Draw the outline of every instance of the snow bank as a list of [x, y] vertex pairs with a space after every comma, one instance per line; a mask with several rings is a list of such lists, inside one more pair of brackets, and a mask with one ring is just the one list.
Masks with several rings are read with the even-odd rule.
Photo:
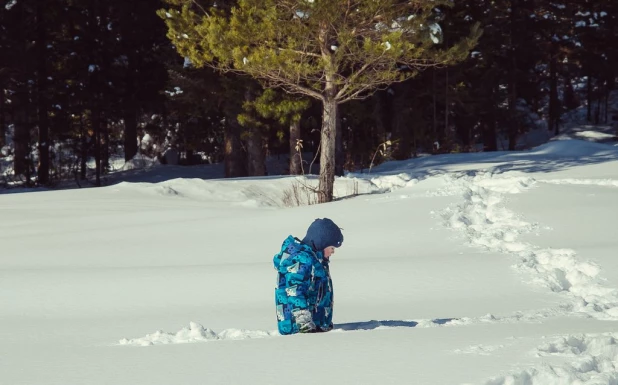
[[564, 136], [559, 136], [550, 142], [539, 146], [530, 151], [532, 154], [541, 155], [547, 155], [563, 157], [586, 157], [610, 155], [614, 156], [618, 156], [618, 151], [614, 148], [603, 143], [590, 142], [579, 140], [573, 140], [572, 138]]
[[[287, 176], [279, 177], [264, 177], [218, 180], [207, 180], [195, 178], [179, 178], [157, 183], [149, 183], [145, 182], [137, 183], [123, 182], [111, 187], [116, 190], [129, 191], [152, 196], [192, 200], [203, 202], [221, 203], [226, 202], [232, 205], [253, 208], [279, 208], [313, 204], [317, 203], [317, 195], [314, 190], [318, 188], [318, 179], [313, 177]], [[364, 175], [336, 178], [334, 189], [334, 199], [343, 199], [365, 194], [386, 193], [397, 189], [416, 184], [418, 180], [405, 173], [395, 175], [374, 176]]]

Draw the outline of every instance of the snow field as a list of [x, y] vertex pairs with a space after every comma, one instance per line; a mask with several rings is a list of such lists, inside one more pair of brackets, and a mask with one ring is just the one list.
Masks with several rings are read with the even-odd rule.
[[[616, 349], [618, 268], [614, 268], [618, 242], [615, 236], [615, 183], [618, 179], [618, 147], [564, 139], [522, 153], [456, 154], [389, 163], [375, 168], [371, 174], [349, 175], [336, 181], [337, 196], [349, 198], [331, 204], [283, 209], [281, 192], [294, 184], [294, 178], [275, 177], [229, 180], [169, 179], [164, 168], [155, 167], [139, 175], [139, 183], [125, 183], [98, 189], [0, 195], [0, 292], [9, 294], [0, 298], [0, 368], [0, 383], [15, 385], [142, 385], [223, 383], [280, 384], [357, 384], [616, 385]], [[331, 217], [344, 228], [345, 245], [335, 253], [332, 271], [336, 294], [335, 329], [330, 333], [281, 337], [276, 334], [272, 294], [274, 275], [270, 260], [288, 234], [300, 235], [315, 217]], [[298, 367], [301, 357], [316, 375], [298, 376]]]

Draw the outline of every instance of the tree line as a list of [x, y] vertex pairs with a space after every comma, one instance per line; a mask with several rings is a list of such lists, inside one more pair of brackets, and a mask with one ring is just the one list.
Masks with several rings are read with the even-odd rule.
[[[227, 177], [267, 175], [265, 159], [268, 155], [288, 156], [290, 175], [307, 171], [301, 154], [320, 153], [320, 201], [331, 201], [334, 176], [367, 167], [385, 159], [408, 159], [419, 151], [432, 152], [514, 150], [522, 134], [539, 127], [558, 135], [568, 112], [586, 104], [586, 119], [594, 124], [609, 122], [609, 93], [615, 88], [618, 56], [617, 32], [618, 3], [598, 0], [566, 1], [525, 0], [415, 1], [385, 0], [132, 0], [9, 0], [0, 10], [0, 155], [12, 160], [10, 174], [26, 184], [51, 185], [71, 175], [85, 179], [90, 171], [95, 184], [110, 170], [110, 157], [121, 152], [128, 162], [140, 153], [176, 163], [223, 162]], [[163, 156], [172, 149], [179, 159]]]

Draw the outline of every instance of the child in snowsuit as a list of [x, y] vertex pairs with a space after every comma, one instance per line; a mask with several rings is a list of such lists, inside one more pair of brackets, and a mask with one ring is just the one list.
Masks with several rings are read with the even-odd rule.
[[275, 290], [275, 299], [279, 333], [285, 335], [299, 333], [325, 332], [333, 328], [332, 318], [333, 314], [333, 289], [329, 269], [329, 258], [334, 253], [334, 249], [342, 246], [343, 238], [341, 230], [332, 220], [326, 218], [315, 220], [310, 226], [303, 240], [290, 236], [284, 241], [280, 252], [273, 257], [274, 266], [278, 273], [277, 286]]

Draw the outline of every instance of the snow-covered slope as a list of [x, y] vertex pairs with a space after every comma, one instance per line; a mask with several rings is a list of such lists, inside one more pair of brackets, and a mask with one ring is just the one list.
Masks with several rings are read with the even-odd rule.
[[[558, 140], [526, 152], [442, 155], [380, 165], [372, 174], [352, 174], [336, 182], [340, 200], [332, 204], [286, 208], [281, 195], [295, 183], [295, 178], [278, 177], [225, 180], [179, 179], [123, 184], [97, 189], [0, 195], [0, 332], [0, 384], [290, 384], [505, 384], [616, 384], [618, 359], [618, 270], [615, 220], [618, 216], [618, 146], [574, 140]], [[287, 234], [301, 236], [314, 218], [327, 216], [344, 228], [345, 242], [333, 257], [331, 267], [336, 295], [335, 330], [325, 334], [281, 337], [276, 332], [273, 298], [274, 273], [270, 260]]]

